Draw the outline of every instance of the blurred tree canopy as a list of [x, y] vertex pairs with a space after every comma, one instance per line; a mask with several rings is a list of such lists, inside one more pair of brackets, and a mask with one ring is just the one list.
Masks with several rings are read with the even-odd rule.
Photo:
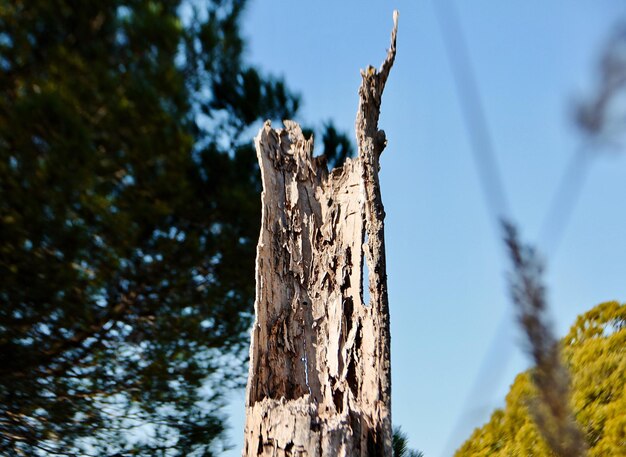
[[[241, 382], [254, 295], [254, 256], [260, 221], [260, 182], [251, 137], [260, 120], [293, 118], [300, 99], [289, 91], [282, 80], [266, 76], [243, 61], [239, 21], [245, 4], [244, 0], [96, 0], [0, 0], [0, 454], [10, 456], [61, 455], [209, 456], [221, 451], [224, 423], [219, 411], [221, 393]], [[327, 124], [323, 144], [331, 163], [351, 154], [350, 141]]]
[[[567, 336], [561, 341], [563, 357], [570, 372], [572, 384], [572, 409], [588, 443], [590, 457], [612, 457], [624, 454], [626, 447], [626, 351], [626, 305], [615, 302], [608, 302], [599, 305], [590, 311], [579, 317]], [[548, 457], [553, 455], [544, 441], [532, 418], [530, 408], [535, 406], [535, 390], [530, 377], [530, 372], [518, 375], [512, 385], [503, 410], [496, 410], [487, 424], [476, 430], [457, 452], [456, 457], [475, 456], [523, 456]]]

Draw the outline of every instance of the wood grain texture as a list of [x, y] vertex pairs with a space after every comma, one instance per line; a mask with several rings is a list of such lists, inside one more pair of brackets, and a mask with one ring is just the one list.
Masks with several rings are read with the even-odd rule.
[[[386, 144], [385, 133], [377, 128], [382, 93], [396, 53], [397, 14], [395, 12], [392, 43], [380, 71], [370, 67], [363, 72], [356, 126], [359, 155], [329, 173], [324, 158], [313, 157], [313, 139], [305, 139], [300, 128], [295, 122], [285, 121], [285, 129], [273, 129], [268, 121], [255, 139], [263, 184], [261, 233], [257, 249], [255, 318], [250, 353], [250, 370], [247, 390], [244, 456], [391, 456], [390, 373], [390, 343], [384, 236], [384, 214], [378, 177], [380, 155]], [[368, 273], [369, 301], [364, 303], [363, 276]]]

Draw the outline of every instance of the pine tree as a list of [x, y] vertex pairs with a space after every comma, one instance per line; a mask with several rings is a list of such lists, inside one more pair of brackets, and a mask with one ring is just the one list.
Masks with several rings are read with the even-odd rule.
[[[212, 455], [220, 449], [224, 423], [219, 411], [221, 393], [241, 383], [254, 291], [254, 249], [260, 221], [260, 184], [250, 131], [264, 119], [293, 118], [300, 101], [281, 80], [265, 76], [241, 59], [244, 46], [238, 26], [245, 1], [49, 0], [0, 1], [0, 346], [0, 455], [130, 455], [161, 456]], [[327, 129], [327, 154], [341, 156], [348, 144], [343, 136]]]

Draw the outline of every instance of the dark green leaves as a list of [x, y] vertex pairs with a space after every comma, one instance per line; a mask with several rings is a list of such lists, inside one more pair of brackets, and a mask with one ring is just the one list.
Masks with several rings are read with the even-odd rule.
[[408, 447], [408, 439], [406, 434], [402, 431], [401, 427], [397, 426], [398, 427], [394, 427], [392, 441], [392, 453], [393, 457], [423, 457], [423, 453], [421, 451], [413, 450]]
[[292, 117], [299, 103], [280, 80], [265, 77], [244, 63], [238, 24], [243, 2], [118, 1], [18, 0], [0, 6], [0, 342], [0, 453], [9, 455], [60, 452], [67, 454], [206, 455], [219, 451], [223, 423], [218, 411], [223, 390], [241, 383], [254, 289], [254, 248], [258, 235], [260, 186], [249, 131], [266, 118]]

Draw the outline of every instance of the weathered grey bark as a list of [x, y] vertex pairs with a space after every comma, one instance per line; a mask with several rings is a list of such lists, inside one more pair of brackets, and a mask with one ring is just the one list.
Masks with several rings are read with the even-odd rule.
[[[397, 13], [394, 13], [391, 47], [379, 71], [371, 67], [361, 73], [360, 101], [356, 123], [359, 157], [328, 173], [324, 159], [312, 157], [313, 141], [305, 139], [299, 125], [285, 120], [285, 129], [275, 129], [267, 122], [255, 140], [263, 181], [261, 233], [257, 250], [255, 321], [250, 352], [250, 370], [247, 390], [244, 456], [391, 456], [390, 361], [390, 343], [384, 236], [384, 213], [378, 180], [379, 158], [386, 144], [385, 133], [377, 127], [382, 93], [396, 54]], [[363, 273], [369, 274], [369, 303], [364, 300]]]

